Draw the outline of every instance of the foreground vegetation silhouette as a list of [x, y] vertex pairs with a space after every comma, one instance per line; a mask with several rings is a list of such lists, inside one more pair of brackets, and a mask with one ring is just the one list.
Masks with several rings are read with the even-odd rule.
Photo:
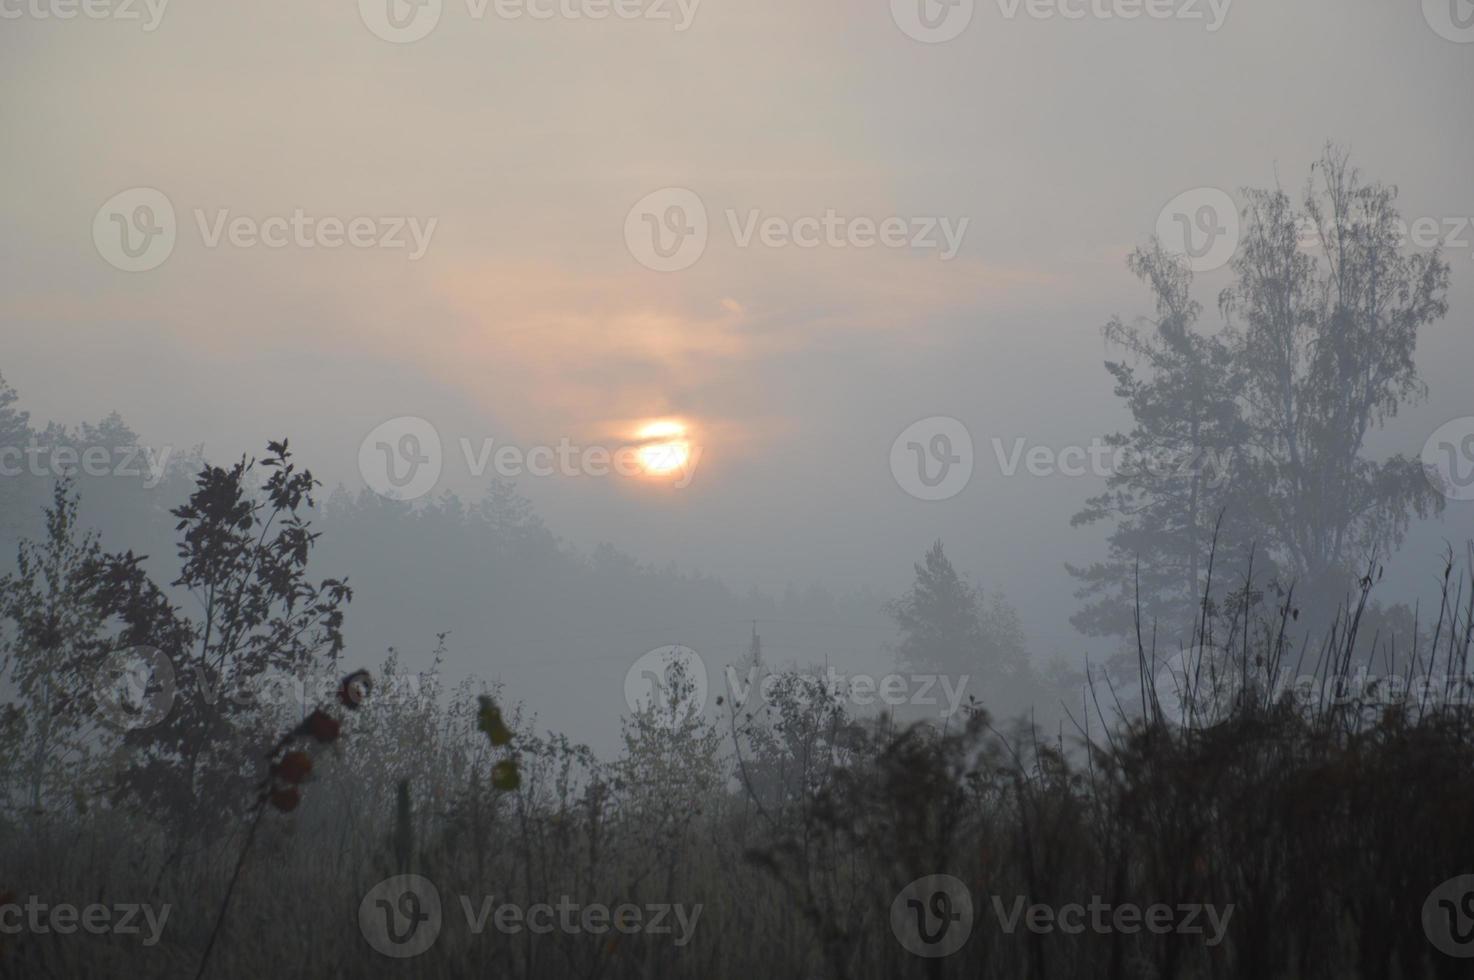
[[[252, 461], [200, 471], [193, 496], [178, 509], [182, 587], [204, 596], [202, 617], [186, 616], [130, 555], [110, 555], [74, 525], [75, 496], [61, 484], [48, 512], [48, 540], [24, 546], [19, 572], [2, 581], [10, 655], [25, 682], [6, 719], [6, 790], [23, 787], [30, 806], [0, 820], [0, 895], [8, 902], [154, 902], [173, 906], [166, 930], [148, 947], [132, 936], [49, 931], [5, 936], [0, 965], [4, 976], [203, 976], [812, 977], [1458, 977], [1468, 968], [1433, 945], [1422, 911], [1436, 885], [1474, 869], [1474, 729], [1467, 666], [1474, 629], [1474, 591], [1450, 554], [1439, 609], [1405, 647], [1359, 636], [1377, 568], [1318, 645], [1292, 643], [1293, 591], [1268, 614], [1250, 578], [1222, 605], [1205, 592], [1193, 637], [1160, 644], [1138, 612], [1135, 686], [1101, 674], [1066, 708], [1072, 723], [1049, 732], [992, 718], [984, 696], [955, 717], [913, 724], [858, 712], [818, 673], [781, 671], [759, 701], [706, 703], [680, 660], [624, 724], [622, 753], [609, 760], [550, 732], [496, 684], [442, 685], [443, 634], [428, 673], [406, 674], [397, 655], [349, 680], [339, 633], [351, 591], [339, 578], [311, 585], [304, 574], [317, 535], [297, 513], [316, 485], [281, 442], [270, 445], [257, 489]], [[1029, 902], [1233, 907], [1221, 943], [1190, 933], [1006, 930], [994, 907]], [[702, 911], [685, 943], [656, 932], [471, 929], [484, 896], [502, 903], [680, 903]], [[408, 962], [380, 954], [367, 941], [357, 912], [375, 884], [400, 873], [424, 876], [442, 897], [435, 941]], [[918, 958], [899, 941], [889, 908], [911, 880], [951, 874], [972, 894], [969, 940], [948, 957]], [[158, 716], [159, 672], [121, 701], [107, 674], [120, 648], [145, 643], [168, 654], [175, 672], [166, 712]], [[240, 689], [308, 691], [303, 670], [331, 677], [340, 710], [303, 698], [215, 696]]]

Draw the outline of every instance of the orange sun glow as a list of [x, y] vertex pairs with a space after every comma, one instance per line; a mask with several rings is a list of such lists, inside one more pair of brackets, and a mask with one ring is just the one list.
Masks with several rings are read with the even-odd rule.
[[640, 464], [647, 474], [658, 476], [669, 474], [681, 469], [690, 458], [691, 447], [684, 424], [668, 419], [645, 424], [636, 434], [640, 442], [638, 453]]

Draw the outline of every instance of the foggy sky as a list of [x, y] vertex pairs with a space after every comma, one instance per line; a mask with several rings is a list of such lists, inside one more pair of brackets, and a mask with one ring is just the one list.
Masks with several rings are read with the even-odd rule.
[[[686, 32], [653, 20], [476, 20], [455, 0], [423, 41], [394, 45], [372, 34], [353, 3], [247, 6], [172, 0], [154, 31], [120, 20], [14, 18], [0, 22], [0, 201], [7, 225], [0, 255], [0, 369], [36, 419], [80, 423], [117, 409], [148, 443], [194, 446], [223, 461], [285, 434], [324, 482], [359, 486], [358, 447], [373, 426], [402, 414], [431, 419], [448, 446], [443, 488], [475, 493], [454, 446], [459, 437], [524, 446], [605, 440], [628, 420], [681, 416], [703, 450], [694, 482], [681, 490], [614, 478], [525, 478], [518, 483], [556, 533], [585, 548], [606, 540], [641, 559], [699, 569], [741, 589], [810, 584], [898, 593], [927, 543], [940, 536], [958, 566], [1020, 607], [1037, 657], [1092, 648], [1066, 621], [1077, 606], [1062, 564], [1103, 557], [1103, 530], [1071, 530], [1067, 521], [1102, 480], [1001, 475], [991, 442], [1081, 446], [1125, 423], [1103, 368], [1102, 323], [1149, 312], [1150, 298], [1123, 265], [1169, 199], [1188, 188], [1284, 185], [1297, 193], [1327, 138], [1346, 144], [1366, 176], [1399, 184], [1403, 216], [1474, 216], [1474, 129], [1468, 125], [1474, 46], [1440, 38], [1415, 3], [1236, 0], [1215, 32], [1199, 21], [1005, 18], [996, 2], [978, 3], [966, 31], [946, 44], [920, 44], [898, 29], [887, 3], [702, 0]], [[1423, 336], [1418, 361], [1433, 394], [1374, 436], [1371, 451], [1417, 454], [1435, 426], [1473, 413], [1474, 228], [1451, 261], [1450, 316]], [[960, 253], [947, 262], [927, 250], [737, 247], [726, 227], [726, 210], [767, 215], [934, 216], [969, 220]], [[401, 215], [437, 222], [422, 259], [393, 250], [205, 247], [193, 214], [290, 215], [299, 208], [315, 216]], [[159, 269], [129, 274], [109, 266], [92, 242], [93, 216], [109, 197], [132, 186], [159, 188], [178, 211], [178, 245]], [[662, 274], [643, 267], [625, 246], [625, 216], [638, 199], [667, 186], [695, 190], [711, 216], [711, 242], [692, 268]], [[909, 497], [890, 472], [890, 444], [907, 425], [933, 415], [962, 420], [977, 450], [971, 483], [950, 501]], [[1444, 521], [1417, 531], [1389, 575], [1392, 598], [1432, 578], [1440, 541], [1474, 535], [1472, 505], [1451, 504]], [[1208, 325], [1228, 271], [1198, 279]]]

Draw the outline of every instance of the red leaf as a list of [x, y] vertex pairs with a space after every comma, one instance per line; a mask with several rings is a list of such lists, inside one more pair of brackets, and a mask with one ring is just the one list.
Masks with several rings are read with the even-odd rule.
[[303, 723], [301, 731], [320, 742], [327, 743], [336, 740], [340, 733], [340, 721], [319, 709], [314, 711]]
[[304, 781], [312, 770], [312, 760], [304, 751], [293, 751], [286, 754], [274, 768], [275, 775], [287, 783], [298, 784]]

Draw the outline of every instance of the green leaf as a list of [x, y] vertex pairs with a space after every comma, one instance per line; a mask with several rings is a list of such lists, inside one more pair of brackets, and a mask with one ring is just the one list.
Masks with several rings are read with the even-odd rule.
[[483, 695], [479, 697], [480, 707], [478, 718], [478, 728], [487, 734], [492, 746], [502, 746], [507, 744], [511, 741], [512, 733], [504, 722], [500, 709], [490, 697]]
[[515, 790], [520, 786], [520, 776], [516, 763], [511, 760], [504, 760], [495, 764], [492, 769], [492, 784], [495, 789], [506, 791]]

